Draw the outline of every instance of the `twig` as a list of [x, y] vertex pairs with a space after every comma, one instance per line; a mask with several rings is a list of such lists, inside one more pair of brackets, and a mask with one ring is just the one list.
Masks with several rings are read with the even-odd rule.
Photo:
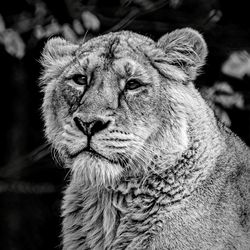
[[138, 8], [134, 8], [118, 23], [111, 28], [104, 32], [104, 34], [110, 32], [119, 30], [123, 29], [127, 26], [134, 20], [139, 17], [144, 15], [155, 11], [165, 6], [168, 2], [167, 0], [163, 0], [153, 6], [152, 8], [145, 10], [142, 11], [142, 10]]
[[49, 155], [49, 144], [43, 144], [28, 154], [21, 157], [15, 160], [0, 168], [0, 177], [2, 178], [13, 177], [20, 171], [26, 168], [48, 155]]

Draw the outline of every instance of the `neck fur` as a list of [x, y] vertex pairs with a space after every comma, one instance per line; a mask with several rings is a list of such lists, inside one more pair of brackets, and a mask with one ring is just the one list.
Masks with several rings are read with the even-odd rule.
[[[205, 175], [204, 170], [199, 168], [197, 162], [202, 161], [199, 142], [194, 142], [182, 155], [175, 165], [160, 173], [153, 172], [149, 172], [147, 177], [137, 178], [139, 177], [128, 177], [120, 180], [118, 184], [110, 188], [88, 187], [83, 184], [77, 183], [71, 183], [65, 193], [63, 208], [62, 207], [64, 220], [63, 223], [64, 243], [65, 249], [84, 249], [88, 247], [91, 249], [107, 249], [112, 245], [117, 250], [124, 241], [124, 231], [129, 230], [140, 225], [149, 215], [157, 213], [163, 206], [166, 212], [182, 205], [184, 201], [189, 197], [202, 180]], [[135, 231], [129, 231], [130, 239], [133, 239]], [[128, 225], [133, 221], [136, 225]]]

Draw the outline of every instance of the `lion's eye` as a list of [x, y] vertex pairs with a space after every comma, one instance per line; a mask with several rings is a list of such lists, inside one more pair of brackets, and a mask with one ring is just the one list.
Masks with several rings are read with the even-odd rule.
[[76, 84], [81, 85], [87, 85], [87, 77], [85, 75], [77, 74], [73, 76], [72, 79]]
[[142, 86], [141, 82], [137, 80], [133, 79], [132, 79], [128, 81], [127, 82], [125, 88], [128, 90], [133, 90], [138, 88]]

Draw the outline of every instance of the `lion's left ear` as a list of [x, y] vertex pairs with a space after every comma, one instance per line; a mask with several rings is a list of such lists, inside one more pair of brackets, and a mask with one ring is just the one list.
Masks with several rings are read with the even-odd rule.
[[184, 29], [179, 29], [172, 32], [161, 37], [157, 43], [157, 47], [162, 49], [166, 55], [167, 62], [173, 65], [180, 67], [188, 76], [191, 80], [195, 79], [201, 67], [205, 63], [205, 59], [207, 55], [207, 47], [202, 35], [198, 32], [190, 28], [182, 28]]

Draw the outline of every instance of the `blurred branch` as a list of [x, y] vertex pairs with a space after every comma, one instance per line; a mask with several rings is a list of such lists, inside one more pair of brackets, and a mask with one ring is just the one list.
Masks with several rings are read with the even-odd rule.
[[169, 1], [167, 0], [163, 0], [153, 3], [153, 2], [149, 5], [143, 5], [144, 8], [140, 8], [136, 7], [132, 8], [130, 12], [118, 23], [103, 33], [106, 33], [123, 29], [124, 28], [137, 18], [144, 15], [155, 11], [165, 6]]
[[57, 192], [57, 187], [54, 185], [50, 183], [33, 183], [25, 181], [0, 181], [0, 194], [3, 193], [9, 193], [28, 194], [49, 194]]
[[17, 172], [21, 171], [32, 165], [48, 155], [49, 155], [50, 151], [49, 148], [49, 144], [44, 144], [34, 150], [28, 154], [20, 158], [15, 160], [12, 162], [0, 168], [0, 178], [11, 178], [15, 177]]

